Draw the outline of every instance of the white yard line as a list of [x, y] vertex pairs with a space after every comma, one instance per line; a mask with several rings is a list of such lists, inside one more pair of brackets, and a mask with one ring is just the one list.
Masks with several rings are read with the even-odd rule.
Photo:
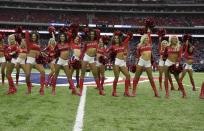
[[83, 129], [83, 121], [85, 109], [86, 95], [87, 88], [85, 85], [83, 88], [82, 97], [81, 95], [80, 101], [77, 112], [75, 123], [73, 130], [74, 131], [82, 131]]
[[[87, 86], [83, 86], [83, 90], [82, 95], [80, 99], [79, 106], [78, 106], [76, 118], [74, 126], [73, 131], [82, 131], [83, 129], [83, 121], [85, 109], [86, 97]], [[89, 72], [85, 75], [88, 76], [90, 75], [90, 72]]]

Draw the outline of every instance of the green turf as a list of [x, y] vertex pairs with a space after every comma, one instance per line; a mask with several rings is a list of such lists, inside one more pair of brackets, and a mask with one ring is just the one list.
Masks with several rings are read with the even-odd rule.
[[[146, 82], [139, 84], [138, 89], [138, 93], [137, 97], [131, 98], [123, 97], [124, 85], [118, 86], [118, 94], [121, 96], [117, 98], [110, 96], [112, 90], [110, 86], [106, 87], [106, 91], [107, 95], [104, 97], [102, 97], [95, 95], [95, 89], [89, 87], [88, 91], [85, 112], [85, 122], [84, 131], [147, 131], [159, 131], [157, 130], [166, 131], [204, 131], [204, 126], [203, 122], [204, 120], [204, 101], [199, 99], [198, 100], [199, 92], [199, 88], [197, 92], [192, 92], [191, 87], [185, 86], [185, 88], [187, 91], [187, 98], [185, 99], [181, 98], [181, 93], [178, 91], [171, 91], [170, 98], [168, 99], [165, 98], [165, 91], [160, 92], [161, 98], [157, 98], [153, 97], [153, 92], [148, 82]], [[202, 78], [204, 77], [204, 73], [194, 73], [195, 80], [196, 86], [200, 87], [202, 82]], [[190, 84], [187, 75], [184, 80], [184, 84]], [[158, 82], [155, 83], [158, 85]]]
[[[195, 92], [191, 91], [191, 87], [185, 86], [187, 93], [187, 99], [182, 99], [179, 91], [170, 91], [170, 99], [166, 99], [164, 91], [160, 91], [161, 97], [160, 99], [153, 97], [153, 93], [149, 83], [145, 82], [138, 85], [138, 97], [130, 98], [123, 97], [124, 85], [118, 85], [118, 91], [119, 97], [116, 98], [111, 96], [112, 87], [110, 86], [105, 87], [106, 91], [106, 96], [103, 97], [96, 94], [97, 90], [92, 87], [88, 87], [85, 110], [84, 123], [84, 131], [157, 131], [159, 130], [164, 131], [204, 131], [204, 125], [203, 123], [204, 119], [204, 100], [199, 100], [199, 89]], [[7, 96], [5, 94], [7, 90], [7, 84], [4, 88], [0, 86], [0, 131], [71, 131], [73, 128], [75, 120], [77, 108], [79, 103], [79, 97], [71, 95], [68, 88], [62, 87], [57, 88], [57, 96], [51, 96], [51, 88], [45, 89], [45, 96], [40, 96], [38, 92], [39, 88], [38, 85], [34, 87], [30, 96], [25, 94], [26, 90], [25, 84], [18, 87], [18, 91], [17, 95]], [[197, 87], [200, 87], [204, 77], [204, 73], [194, 73], [195, 82]], [[182, 83], [189, 85], [191, 84], [187, 75]], [[112, 72], [107, 71], [106, 76], [113, 76]], [[158, 76], [158, 73], [154, 73], [154, 76]], [[146, 76], [146, 72], [142, 74]], [[158, 81], [155, 82], [158, 86]]]
[[7, 96], [3, 93], [5, 93], [7, 89], [1, 87], [0, 90], [0, 131], [55, 131], [59, 131], [72, 130], [74, 122], [79, 101], [80, 98], [77, 96], [73, 96], [67, 88], [63, 87], [57, 88], [57, 96], [52, 96], [50, 88], [45, 90], [45, 96], [40, 96], [38, 92], [39, 88], [38, 87], [34, 87], [31, 95], [25, 95], [26, 87], [22, 85], [18, 87], [18, 93], [11, 96]]

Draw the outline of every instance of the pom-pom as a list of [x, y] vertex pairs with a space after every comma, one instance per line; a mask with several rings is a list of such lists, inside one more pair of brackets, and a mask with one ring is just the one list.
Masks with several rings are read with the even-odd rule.
[[60, 56], [60, 52], [57, 46], [57, 44], [54, 49], [55, 54], [54, 57], [57, 58]]
[[157, 33], [158, 36], [160, 37], [164, 37], [166, 33], [166, 30], [163, 28], [159, 29], [159, 31]]
[[83, 31], [86, 35], [87, 34], [90, 32], [90, 29], [88, 28], [84, 28]]
[[151, 28], [150, 29], [154, 28], [155, 24], [153, 19], [151, 18], [146, 18], [144, 22], [145, 24], [146, 29], [147, 28]]
[[130, 41], [133, 37], [133, 33], [129, 31], [126, 33], [127, 37], [131, 38], [130, 39]]
[[108, 58], [107, 60], [104, 56], [100, 56], [99, 58], [99, 62], [103, 64], [104, 65], [108, 63]]
[[163, 61], [167, 61], [166, 60], [168, 57], [168, 48], [167, 50], [168, 47], [165, 48], [165, 49], [162, 57]]
[[136, 71], [136, 65], [130, 65], [129, 68], [132, 73], [135, 73]]
[[75, 38], [78, 34], [79, 28], [79, 24], [72, 23], [70, 26], [70, 29], [72, 33], [72, 37]]
[[99, 39], [100, 37], [100, 35], [101, 31], [99, 29], [95, 29], [96, 35], [96, 39]]
[[117, 54], [116, 53], [113, 49], [111, 49], [109, 54], [109, 58], [111, 62], [115, 61], [115, 58]]
[[36, 63], [39, 64], [46, 64], [48, 60], [48, 57], [46, 57], [41, 54], [36, 58]]
[[184, 37], [182, 38], [184, 43], [185, 42], [188, 40], [189, 40], [189, 42], [193, 43], [192, 42], [192, 36], [190, 34], [186, 34], [182, 36]]
[[62, 26], [59, 30], [60, 33], [66, 33], [68, 30], [65, 26], [63, 28]]
[[123, 35], [121, 31], [118, 30], [114, 32], [114, 35], [122, 36]]
[[81, 62], [73, 57], [72, 58], [69, 62], [70, 67], [71, 66], [75, 69], [80, 69], [81, 67]]
[[4, 34], [0, 32], [0, 41], [4, 39]]
[[50, 34], [55, 33], [56, 30], [54, 26], [50, 26], [49, 25], [48, 30]]
[[174, 64], [170, 66], [169, 69], [170, 73], [175, 74], [180, 74], [182, 72], [183, 68], [183, 67], [180, 63], [179, 66], [176, 66], [176, 64]]
[[20, 44], [22, 39], [22, 35], [20, 34], [15, 34], [15, 39], [20, 46]]
[[147, 32], [145, 28], [139, 28], [138, 31], [139, 34], [142, 35], [143, 35]]
[[21, 34], [23, 29], [22, 28], [21, 26], [15, 28], [15, 33], [20, 34]]
[[102, 38], [103, 43], [106, 45], [108, 45], [109, 40], [110, 42], [110, 37], [106, 35], [105, 34]]

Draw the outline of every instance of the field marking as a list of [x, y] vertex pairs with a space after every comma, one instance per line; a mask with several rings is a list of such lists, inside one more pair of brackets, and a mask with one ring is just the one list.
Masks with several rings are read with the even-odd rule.
[[80, 102], [78, 107], [77, 112], [76, 118], [74, 126], [73, 131], [82, 131], [83, 129], [83, 121], [85, 109], [86, 96], [87, 86], [84, 86], [81, 98], [80, 97]]
[[[82, 97], [81, 95], [80, 101], [78, 106], [76, 118], [74, 126], [73, 131], [82, 131], [83, 129], [83, 121], [85, 109], [86, 97], [87, 86], [83, 86]], [[89, 71], [86, 75], [87, 76], [91, 75], [90, 74]]]

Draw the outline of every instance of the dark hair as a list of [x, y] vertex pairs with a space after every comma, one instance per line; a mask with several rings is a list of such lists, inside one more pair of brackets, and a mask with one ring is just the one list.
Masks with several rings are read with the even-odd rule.
[[68, 42], [69, 40], [68, 35], [67, 37], [66, 33], [59, 33], [58, 36], [58, 42], [61, 43], [60, 36], [63, 35], [65, 36], [65, 42]]
[[89, 29], [89, 30], [84, 32], [83, 40], [84, 39], [86, 41], [90, 41], [91, 39], [91, 32], [94, 32], [94, 40], [96, 40], [97, 39], [96, 32], [94, 29]]
[[119, 41], [119, 45], [122, 45], [122, 38], [118, 35], [113, 35], [112, 39], [111, 40], [111, 44], [113, 45], [117, 44], [115, 42], [115, 36], [118, 36]]
[[32, 35], [35, 34], [36, 36], [36, 42], [38, 42], [39, 38], [39, 33], [36, 31], [32, 31], [30, 34], [30, 41], [34, 42], [32, 40]]

